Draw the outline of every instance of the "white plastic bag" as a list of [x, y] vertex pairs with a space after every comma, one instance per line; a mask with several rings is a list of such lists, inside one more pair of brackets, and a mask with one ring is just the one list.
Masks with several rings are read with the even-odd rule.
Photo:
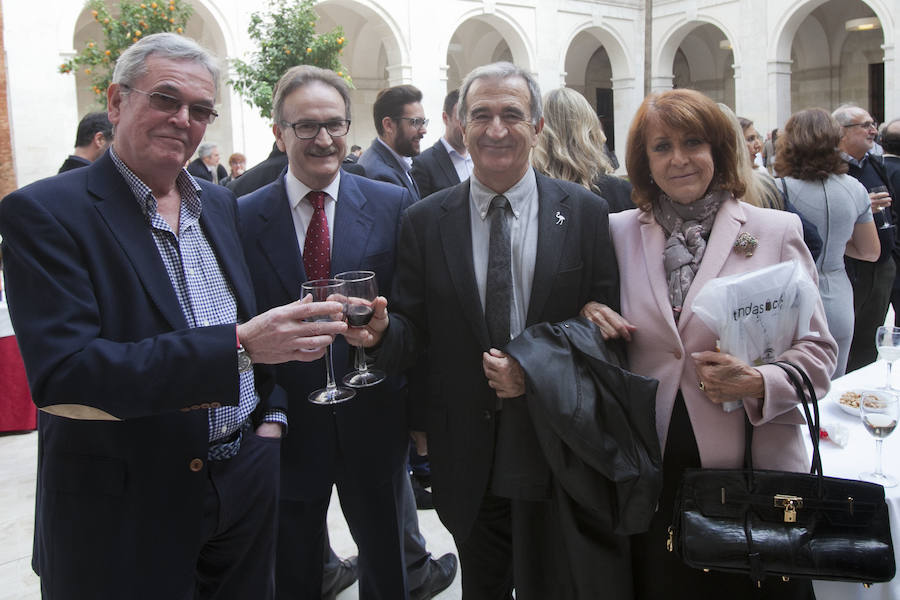
[[[819, 295], [818, 288], [796, 259], [758, 270], [714, 279], [707, 283], [697, 295], [692, 306], [693, 311], [718, 335], [719, 349], [744, 361], [749, 365], [756, 366], [773, 361], [793, 344], [794, 340], [811, 334], [809, 326]], [[740, 407], [742, 402], [723, 403], [723, 408], [728, 412]]]

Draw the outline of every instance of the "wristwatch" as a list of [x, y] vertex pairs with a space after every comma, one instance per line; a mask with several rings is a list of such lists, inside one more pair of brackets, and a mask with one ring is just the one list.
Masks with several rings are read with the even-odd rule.
[[239, 344], [237, 347], [237, 353], [238, 369], [239, 373], [243, 373], [250, 370], [253, 364], [252, 360], [249, 354], [243, 346]]

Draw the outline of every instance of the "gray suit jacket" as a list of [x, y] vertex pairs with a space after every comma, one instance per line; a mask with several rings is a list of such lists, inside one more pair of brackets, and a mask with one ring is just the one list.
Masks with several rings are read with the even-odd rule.
[[403, 167], [385, 146], [376, 138], [369, 147], [363, 153], [358, 162], [364, 169], [367, 178], [386, 182], [401, 186], [408, 190], [414, 201], [419, 200], [421, 196], [416, 185], [407, 175]]

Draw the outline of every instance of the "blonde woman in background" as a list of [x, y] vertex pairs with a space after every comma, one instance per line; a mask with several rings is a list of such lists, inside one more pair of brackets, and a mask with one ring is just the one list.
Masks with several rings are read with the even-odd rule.
[[544, 126], [532, 155], [533, 166], [540, 172], [548, 176], [577, 183], [604, 198], [609, 205], [609, 212], [613, 213], [635, 207], [631, 200], [632, 187], [629, 182], [612, 174], [614, 170], [603, 149], [606, 137], [595, 111], [581, 94], [569, 88], [558, 88], [547, 93], [543, 98], [544, 110]]

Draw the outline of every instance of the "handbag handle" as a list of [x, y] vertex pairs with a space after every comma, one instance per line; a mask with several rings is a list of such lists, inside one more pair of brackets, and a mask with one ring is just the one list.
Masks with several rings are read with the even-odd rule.
[[[784, 370], [792, 384], [803, 408], [813, 449], [810, 473], [818, 475], [821, 487], [823, 472], [819, 447], [820, 437], [820, 416], [817, 398], [814, 387], [805, 371], [793, 362], [781, 360], [770, 363], [777, 366]], [[752, 458], [752, 440], [754, 428], [745, 411], [745, 467], [752, 472], [753, 467]]]

